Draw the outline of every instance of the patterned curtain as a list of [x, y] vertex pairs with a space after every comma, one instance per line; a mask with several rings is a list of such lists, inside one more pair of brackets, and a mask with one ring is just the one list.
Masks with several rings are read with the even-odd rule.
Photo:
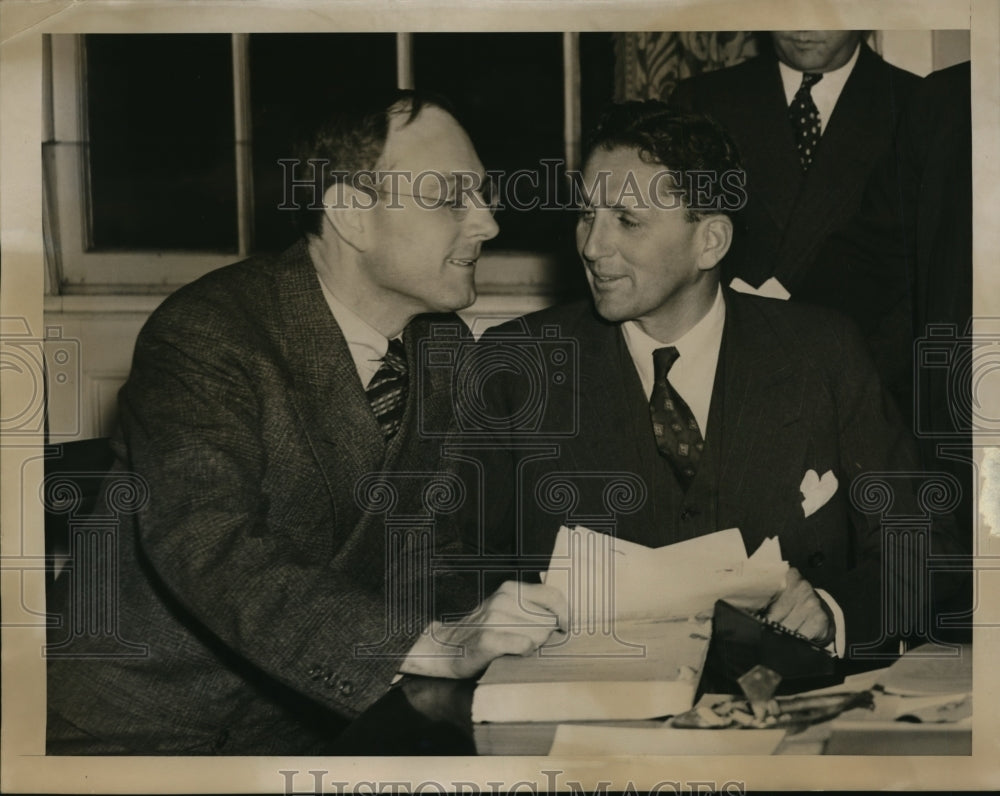
[[739, 63], [758, 54], [758, 44], [753, 32], [635, 32], [614, 34], [615, 60], [615, 100], [668, 99], [678, 81], [690, 76]]

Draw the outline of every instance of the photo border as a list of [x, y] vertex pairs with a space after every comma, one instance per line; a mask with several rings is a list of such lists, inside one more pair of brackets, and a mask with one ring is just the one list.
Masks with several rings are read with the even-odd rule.
[[[26, 2], [7, 0], [0, 5], [0, 251], [0, 316], [24, 316], [35, 336], [42, 336], [45, 263], [41, 219], [42, 33], [443, 31], [762, 30], [777, 28], [906, 30], [970, 29], [973, 86], [974, 284], [973, 311], [976, 318], [1000, 318], [1000, 226], [995, 222], [1000, 195], [1000, 1], [885, 0], [874, 7], [870, 1], [745, 3], [740, 1], [639, 3], [569, 2], [320, 2], [194, 2], [95, 0], [84, 2]], [[994, 662], [1000, 659], [1000, 634], [988, 627], [974, 632], [974, 721], [972, 757], [651, 758], [565, 759], [544, 757], [468, 758], [254, 758], [44, 757], [45, 688], [44, 628], [6, 625], [23, 600], [32, 606], [44, 604], [44, 579], [26, 564], [41, 555], [42, 506], [21, 499], [38, 486], [21, 473], [40, 472], [41, 435], [0, 443], [0, 563], [0, 589], [5, 625], [2, 630], [2, 750], [0, 788], [3, 792], [279, 792], [285, 781], [282, 770], [307, 772], [320, 769], [331, 793], [335, 782], [383, 784], [438, 782], [448, 791], [472, 782], [485, 792], [545, 790], [555, 782], [566, 787], [577, 781], [587, 792], [606, 782], [608, 790], [647, 789], [664, 780], [702, 790], [781, 788], [963, 788], [1000, 786], [998, 684]], [[979, 484], [980, 505], [994, 513], [980, 518], [976, 543], [980, 609], [1000, 604], [992, 570], [1000, 556], [1000, 532], [996, 440], [978, 434], [975, 442], [986, 479]], [[0, 374], [0, 400], [16, 402], [11, 381]], [[988, 417], [999, 417], [1000, 389], [989, 395]]]

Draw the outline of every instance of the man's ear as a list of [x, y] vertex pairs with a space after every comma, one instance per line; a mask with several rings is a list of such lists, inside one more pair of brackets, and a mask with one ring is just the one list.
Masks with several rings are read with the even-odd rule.
[[703, 270], [710, 270], [716, 266], [728, 251], [732, 243], [733, 231], [733, 223], [728, 216], [720, 214], [704, 217], [699, 223], [699, 236], [700, 250], [698, 256], [698, 269]]
[[364, 251], [369, 247], [372, 224], [370, 216], [377, 201], [377, 195], [372, 187], [364, 185], [356, 187], [349, 184], [336, 183], [329, 186], [324, 194], [324, 215], [327, 222], [342, 240], [358, 251]]

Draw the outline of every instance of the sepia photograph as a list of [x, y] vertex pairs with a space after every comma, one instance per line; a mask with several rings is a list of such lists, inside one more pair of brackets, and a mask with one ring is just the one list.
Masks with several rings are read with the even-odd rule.
[[4, 792], [722, 792], [775, 789], [980, 788], [1000, 785], [994, 723], [1000, 403], [995, 222], [1000, 81], [1000, 3], [796, 4], [669, 3], [520, 5], [291, 3], [12, 3], [0, 9], [0, 248], [0, 464], [2, 481]]

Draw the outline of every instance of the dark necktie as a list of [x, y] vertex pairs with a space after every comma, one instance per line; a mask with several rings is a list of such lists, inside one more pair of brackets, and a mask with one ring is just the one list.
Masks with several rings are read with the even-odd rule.
[[369, 384], [366, 391], [370, 405], [386, 439], [391, 438], [398, 430], [402, 422], [406, 400], [407, 384], [407, 364], [404, 346], [400, 340], [391, 339], [381, 365]]
[[689, 407], [668, 382], [668, 373], [680, 354], [674, 346], [656, 349], [653, 354], [655, 380], [650, 402], [650, 412], [656, 444], [660, 451], [669, 461], [682, 488], [686, 491], [694, 477], [704, 445], [703, 439], [696, 420]]
[[807, 171], [813, 159], [821, 137], [821, 122], [818, 110], [810, 93], [811, 87], [822, 79], [822, 74], [803, 73], [802, 82], [789, 107], [789, 117], [794, 133], [800, 161], [803, 172]]

